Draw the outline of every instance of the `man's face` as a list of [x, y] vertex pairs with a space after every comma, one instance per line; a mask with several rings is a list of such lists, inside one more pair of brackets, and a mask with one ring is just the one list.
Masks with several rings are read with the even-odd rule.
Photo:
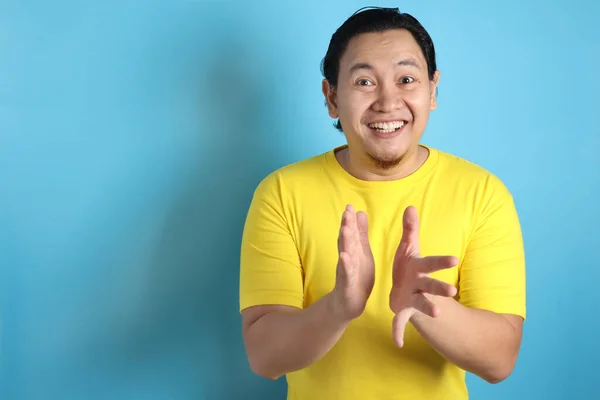
[[331, 89], [327, 81], [323, 81], [323, 90], [328, 102], [329, 113], [332, 118], [339, 118], [350, 148], [356, 148], [382, 168], [390, 168], [399, 163], [405, 154], [416, 150], [427, 123], [430, 111], [436, 108], [435, 90], [439, 77], [439, 72], [435, 74], [433, 81], [429, 80], [426, 60], [419, 46], [410, 32], [403, 30], [389, 30], [379, 33], [370, 33], [358, 35], [351, 40], [340, 61], [338, 84], [336, 90]]

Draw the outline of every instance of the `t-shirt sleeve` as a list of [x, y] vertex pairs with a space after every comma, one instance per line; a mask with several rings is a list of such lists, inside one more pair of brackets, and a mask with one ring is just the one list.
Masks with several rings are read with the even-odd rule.
[[459, 301], [466, 306], [506, 314], [516, 314], [526, 319], [526, 284], [524, 247], [520, 223], [512, 196], [504, 185], [493, 175], [488, 181], [479, 208], [479, 215], [462, 262], [459, 275]]
[[261, 305], [287, 305], [302, 308], [303, 304], [303, 270], [295, 241], [288, 224], [284, 210], [282, 198], [281, 182], [274, 172], [259, 184], [255, 192], [248, 211], [242, 237], [240, 264], [240, 311], [252, 306]]

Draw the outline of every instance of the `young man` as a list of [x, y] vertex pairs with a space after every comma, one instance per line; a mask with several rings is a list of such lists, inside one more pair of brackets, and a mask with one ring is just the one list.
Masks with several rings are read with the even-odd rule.
[[331, 116], [349, 144], [276, 171], [264, 179], [256, 190], [246, 221], [242, 243], [240, 296], [244, 338], [251, 370], [272, 380], [286, 374], [288, 382], [288, 399], [466, 399], [465, 370], [493, 383], [503, 381], [512, 371], [518, 355], [525, 312], [525, 260], [519, 221], [511, 194], [496, 176], [476, 165], [420, 143], [430, 112], [436, 108], [436, 90], [439, 80], [432, 39], [416, 19], [395, 9], [371, 9], [354, 14], [335, 32], [323, 62], [323, 90]]

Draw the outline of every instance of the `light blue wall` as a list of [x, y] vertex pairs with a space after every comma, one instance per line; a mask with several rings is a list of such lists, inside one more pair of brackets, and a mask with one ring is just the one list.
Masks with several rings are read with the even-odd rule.
[[238, 309], [238, 250], [243, 220], [255, 185], [274, 168], [325, 151], [344, 140], [331, 126], [320, 91], [319, 62], [336, 27], [355, 10], [367, 4], [398, 6], [420, 19], [435, 39], [442, 76], [438, 109], [433, 115], [424, 142], [479, 163], [502, 178], [514, 194], [521, 215], [528, 259], [528, 317], [521, 356], [512, 378], [495, 387], [469, 376], [472, 399], [581, 399], [600, 396], [597, 380], [599, 358], [598, 279], [600, 168], [599, 66], [600, 58], [599, 2], [552, 1], [456, 2], [263, 1], [39, 1], [0, 1], [0, 249], [2, 317], [2, 399], [242, 399], [283, 399], [286, 383], [265, 381], [250, 374], [242, 345]]

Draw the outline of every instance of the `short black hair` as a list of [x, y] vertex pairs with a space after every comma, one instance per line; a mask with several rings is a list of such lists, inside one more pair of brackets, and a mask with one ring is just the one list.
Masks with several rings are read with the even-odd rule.
[[[429, 80], [433, 80], [437, 68], [434, 44], [429, 34], [419, 21], [410, 14], [400, 12], [398, 8], [365, 7], [358, 10], [341, 25], [332, 36], [326, 54], [321, 63], [321, 73], [333, 89], [338, 85], [339, 63], [351, 39], [363, 33], [373, 33], [396, 29], [405, 29], [411, 33], [421, 49], [427, 64]], [[343, 131], [339, 118], [333, 125], [339, 130]]]

